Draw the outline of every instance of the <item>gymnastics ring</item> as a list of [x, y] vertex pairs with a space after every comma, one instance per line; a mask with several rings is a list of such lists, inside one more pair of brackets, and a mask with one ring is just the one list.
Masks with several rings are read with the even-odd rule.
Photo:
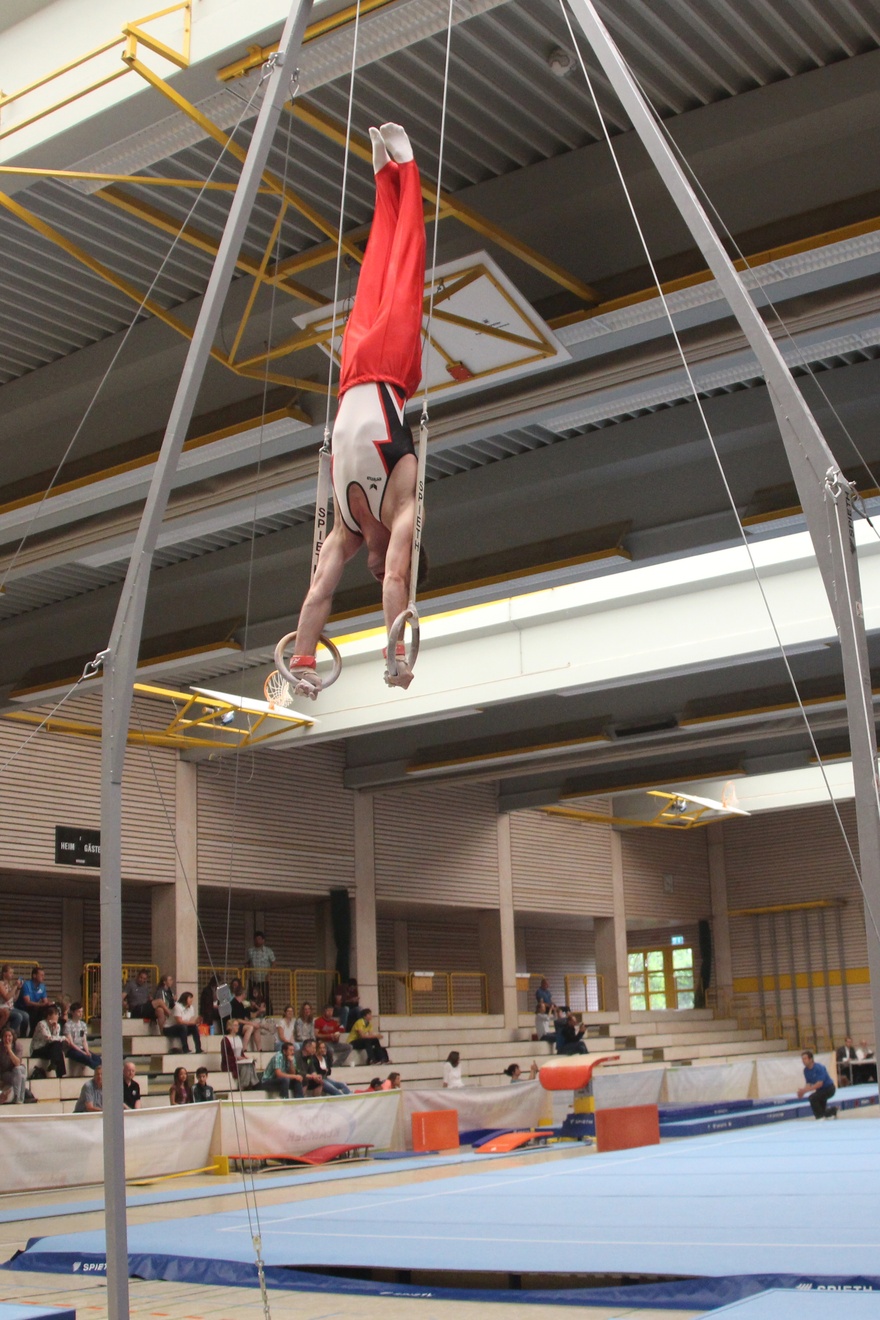
[[[277, 669], [284, 680], [290, 685], [291, 689], [295, 689], [299, 680], [289, 669], [284, 659], [284, 653], [288, 646], [295, 642], [297, 634], [295, 630], [283, 637], [276, 646], [274, 653], [274, 658]], [[319, 639], [319, 645], [323, 645], [329, 652], [333, 663], [329, 676], [321, 681], [321, 691], [325, 690], [334, 684], [341, 674], [342, 666], [342, 660], [338, 649], [330, 638], [323, 634]]]
[[386, 661], [387, 670], [391, 677], [398, 677], [397, 648], [405, 633], [406, 624], [410, 623], [410, 643], [406, 650], [406, 664], [412, 672], [419, 653], [420, 643], [420, 624], [418, 612], [415, 605], [411, 604], [400, 613], [389, 630]]

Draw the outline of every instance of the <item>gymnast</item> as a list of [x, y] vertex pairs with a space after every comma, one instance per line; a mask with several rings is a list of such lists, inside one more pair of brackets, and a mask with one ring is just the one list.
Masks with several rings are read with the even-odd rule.
[[[421, 334], [425, 265], [425, 228], [419, 174], [407, 133], [397, 124], [370, 129], [376, 187], [375, 211], [354, 304], [343, 338], [339, 390], [339, 407], [333, 431], [334, 524], [322, 547], [313, 580], [301, 610], [290, 670], [297, 681], [294, 692], [315, 699], [323, 683], [315, 668], [315, 649], [330, 613], [333, 596], [346, 563], [366, 544], [369, 570], [381, 584], [386, 630], [409, 603], [411, 554], [416, 506], [417, 461], [411, 430], [404, 421], [404, 406], [418, 388], [421, 377]], [[384, 674], [388, 685], [408, 688], [413, 676], [401, 642], [395, 652], [397, 674]]]

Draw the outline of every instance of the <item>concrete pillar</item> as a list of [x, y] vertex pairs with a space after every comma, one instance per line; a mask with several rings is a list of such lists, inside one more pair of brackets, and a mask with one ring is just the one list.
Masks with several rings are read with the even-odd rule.
[[728, 911], [729, 905], [728, 900], [724, 846], [723, 823], [717, 822], [707, 826], [707, 842], [712, 920], [713, 965], [712, 982], [721, 996], [733, 994], [733, 972]]
[[367, 794], [357, 793], [354, 802], [355, 897], [354, 902], [354, 974], [358, 981], [361, 1006], [370, 1007], [377, 1013], [379, 1008], [376, 920], [376, 900], [373, 797]]
[[[393, 920], [394, 964], [391, 970], [404, 973], [409, 972], [408, 929], [408, 923], [404, 920]], [[395, 981], [395, 1013], [400, 1014], [405, 1014], [407, 1010], [406, 981]]]
[[[606, 932], [606, 941], [613, 944], [613, 957], [609, 957], [609, 966], [604, 985], [606, 1008], [618, 1013], [621, 1024], [628, 1024], [631, 1020], [629, 992], [625, 901], [621, 835], [612, 828], [611, 833], [611, 856], [613, 909], [611, 933]], [[596, 935], [597, 953], [597, 968], [599, 957], [599, 934], [597, 929]]]
[[168, 971], [174, 975], [178, 994], [188, 989], [198, 995], [198, 950], [197, 897], [198, 870], [197, 853], [197, 764], [177, 760], [176, 767], [176, 869], [174, 883], [154, 886], [152, 892], [152, 959], [159, 967], [159, 976]]
[[497, 816], [498, 861], [499, 879], [499, 919], [502, 1007], [505, 1027], [515, 1031], [519, 1024], [516, 981], [516, 952], [515, 919], [513, 896], [510, 814], [502, 813]]
[[74, 1001], [82, 999], [83, 992], [82, 979], [85, 959], [84, 940], [84, 903], [82, 899], [72, 898], [63, 898], [62, 903], [62, 946], [61, 969], [61, 993], [70, 995]]
[[481, 970], [486, 975], [488, 991], [488, 1010], [490, 1014], [504, 1014], [504, 969], [503, 964], [501, 926], [498, 911], [492, 909], [479, 911], [478, 918]]

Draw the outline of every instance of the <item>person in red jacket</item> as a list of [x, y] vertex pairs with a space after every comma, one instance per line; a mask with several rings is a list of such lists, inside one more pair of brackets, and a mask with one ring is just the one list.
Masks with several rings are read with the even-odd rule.
[[[315, 650], [331, 610], [333, 595], [346, 564], [366, 544], [369, 570], [382, 585], [384, 617], [388, 629], [409, 603], [411, 554], [416, 504], [417, 460], [411, 431], [404, 419], [405, 403], [417, 391], [421, 377], [421, 333], [425, 267], [425, 231], [420, 179], [409, 139], [401, 125], [389, 124], [370, 129], [376, 185], [375, 212], [354, 303], [343, 337], [339, 390], [339, 407], [333, 431], [334, 524], [322, 547], [314, 577], [300, 614], [295, 649], [289, 668], [298, 681], [295, 692], [314, 699], [322, 686], [315, 669]], [[413, 679], [401, 643], [396, 650], [397, 675], [385, 674], [388, 684], [407, 688]]]

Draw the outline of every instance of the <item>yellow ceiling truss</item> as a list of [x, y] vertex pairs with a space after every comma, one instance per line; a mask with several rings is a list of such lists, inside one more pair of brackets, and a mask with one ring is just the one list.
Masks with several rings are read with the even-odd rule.
[[[262, 291], [271, 287], [314, 309], [326, 304], [326, 296], [300, 280], [300, 273], [335, 260], [338, 245], [352, 261], [361, 264], [370, 226], [360, 226], [340, 236], [337, 224], [270, 170], [264, 170], [260, 195], [277, 198], [278, 212], [259, 259], [241, 252], [236, 265], [253, 282], [229, 350], [212, 347], [212, 359], [235, 373], [326, 397], [327, 382], [299, 377], [285, 362], [283, 370], [270, 370], [270, 364], [330, 341], [330, 328], [304, 330], [256, 353], [247, 343], [248, 327]], [[0, 96], [0, 140], [128, 73], [136, 74], [238, 162], [243, 162], [247, 151], [146, 61], [153, 57], [176, 70], [189, 67], [193, 0], [185, 0], [124, 25], [112, 38], [15, 92]], [[104, 185], [92, 196], [208, 255], [216, 255], [220, 241], [189, 223], [182, 227], [179, 217], [129, 191], [130, 186], [191, 189], [203, 186], [197, 179], [0, 166], [0, 172], [64, 180], [89, 179]], [[423, 181], [427, 220], [453, 218], [576, 295], [585, 307], [596, 306], [600, 297], [592, 287], [454, 197]], [[10, 196], [0, 193], [0, 206], [182, 336], [191, 337], [192, 327], [144, 290]], [[357, 133], [347, 136], [345, 124], [300, 98], [284, 108], [297, 119], [366, 163], [372, 161], [370, 142]], [[322, 237], [312, 248], [279, 261], [273, 260], [284, 218], [294, 210]], [[275, 47], [252, 48], [242, 60], [219, 71], [220, 81], [229, 81], [261, 66]], [[44, 95], [56, 85], [57, 98], [4, 125], [3, 110], [36, 94]], [[307, 43], [354, 20], [355, 6], [310, 25], [305, 38]], [[177, 47], [160, 38], [150, 26], [179, 14], [183, 34]], [[362, 0], [361, 15], [388, 7], [390, 0]], [[99, 61], [118, 48], [123, 68], [109, 69]], [[235, 184], [210, 181], [206, 188], [231, 192]], [[464, 328], [488, 333], [485, 324], [464, 320]], [[81, 72], [83, 78], [72, 87], [70, 80]], [[451, 316], [439, 309], [435, 314], [440, 320]]]
[[[245, 750], [263, 744], [293, 728], [310, 728], [316, 721], [286, 708], [271, 706], [267, 702], [210, 692], [185, 692], [152, 684], [134, 683], [133, 688], [136, 697], [171, 703], [173, 710], [163, 728], [149, 729], [130, 727], [127, 737], [128, 746], [153, 746], [182, 751], [199, 748], [220, 752]], [[43, 731], [99, 741], [103, 730], [99, 723], [63, 715], [53, 715], [47, 719], [37, 711], [7, 711], [0, 718], [14, 723], [41, 727]]]

